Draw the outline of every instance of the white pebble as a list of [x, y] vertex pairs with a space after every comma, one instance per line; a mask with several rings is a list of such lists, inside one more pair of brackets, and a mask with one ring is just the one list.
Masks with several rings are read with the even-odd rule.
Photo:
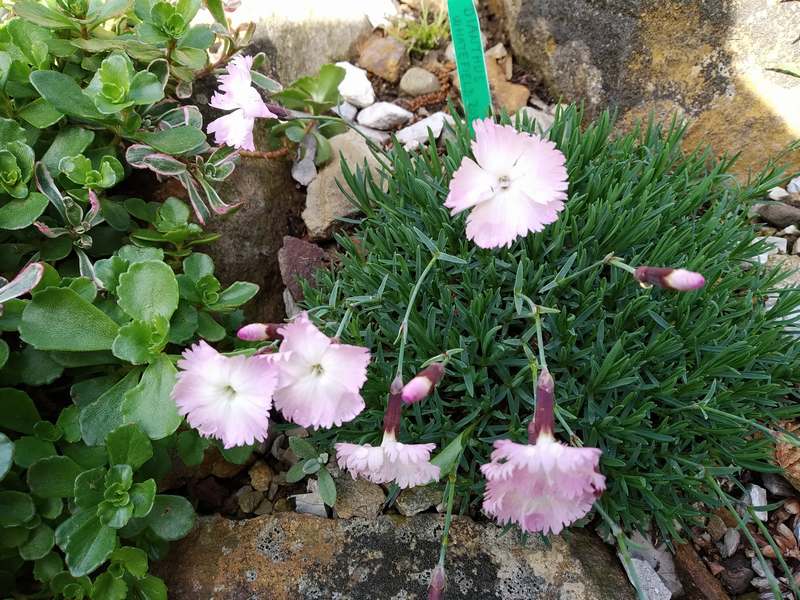
[[367, 72], [365, 70], [355, 66], [348, 62], [343, 61], [335, 64], [346, 71], [345, 77], [339, 85], [338, 90], [344, 100], [357, 107], [362, 108], [372, 105], [375, 101], [375, 95], [373, 87], [367, 76]]

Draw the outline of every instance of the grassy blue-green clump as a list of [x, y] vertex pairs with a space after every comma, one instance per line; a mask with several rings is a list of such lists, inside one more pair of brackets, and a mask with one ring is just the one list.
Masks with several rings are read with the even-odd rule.
[[[773, 170], [742, 186], [728, 172], [732, 162], [701, 150], [689, 153], [681, 150], [682, 128], [650, 126], [623, 136], [612, 135], [613, 124], [608, 114], [583, 129], [579, 110], [563, 110], [548, 135], [567, 157], [570, 183], [568, 206], [556, 223], [499, 251], [481, 250], [465, 238], [463, 214], [453, 219], [443, 205], [451, 176], [469, 149], [469, 136], [461, 124], [441, 156], [431, 149], [416, 155], [398, 149], [383, 157], [391, 174], [380, 181], [360, 170], [345, 173], [346, 187], [366, 215], [352, 237], [340, 237], [341, 262], [335, 272], [319, 274], [317, 290], [307, 292], [307, 306], [334, 331], [349, 305], [354, 307], [342, 341], [371, 347], [374, 358], [365, 392], [367, 411], [334, 433], [338, 440], [379, 443], [387, 391], [397, 365], [396, 335], [413, 286], [431, 256], [431, 246], [466, 263], [439, 261], [425, 280], [411, 312], [404, 376], [407, 381], [426, 359], [448, 350], [457, 349], [434, 396], [406, 411], [400, 441], [437, 443], [440, 449], [471, 424], [475, 427], [458, 469], [460, 489], [475, 509], [484, 485], [478, 467], [487, 461], [493, 440], [507, 436], [521, 442], [534, 405], [530, 365], [537, 354], [535, 327], [527, 307], [514, 307], [520, 293], [560, 313], [544, 316], [545, 355], [556, 382], [560, 439], [569, 441], [567, 427], [586, 444], [603, 449], [601, 467], [609, 486], [601, 500], [608, 513], [628, 530], [656, 526], [669, 538], [679, 535], [675, 525], [697, 516], [696, 501], [716, 506], [722, 500], [708, 483], [709, 475], [735, 475], [743, 469], [769, 470], [773, 441], [754, 428], [752, 421], [769, 427], [800, 413], [792, 393], [799, 344], [784, 329], [800, 302], [800, 292], [776, 290], [784, 275], [753, 260], [763, 250], [746, 219], [748, 204], [777, 182]], [[697, 293], [681, 293], [639, 287], [627, 272], [599, 263], [612, 252], [631, 265], [680, 266], [704, 273], [709, 284]], [[769, 293], [780, 294], [776, 305], [768, 311], [763, 302]], [[364, 297], [375, 295], [384, 284], [381, 297], [364, 303]], [[530, 132], [532, 125], [527, 120], [517, 126]]]

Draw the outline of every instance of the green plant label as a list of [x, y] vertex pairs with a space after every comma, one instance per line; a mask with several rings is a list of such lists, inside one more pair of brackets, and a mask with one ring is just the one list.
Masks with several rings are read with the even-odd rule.
[[449, 19], [456, 58], [457, 69], [461, 88], [462, 101], [470, 128], [473, 120], [488, 117], [491, 110], [491, 99], [481, 37], [478, 15], [472, 0], [448, 0]]

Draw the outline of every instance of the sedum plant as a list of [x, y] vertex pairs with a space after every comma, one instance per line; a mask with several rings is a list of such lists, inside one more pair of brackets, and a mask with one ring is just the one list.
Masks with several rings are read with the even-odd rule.
[[[97, 0], [19, 0], [0, 21], [0, 563], [0, 596], [81, 599], [168, 598], [164, 582], [148, 573], [148, 563], [164, 556], [169, 542], [185, 535], [194, 523], [194, 508], [184, 497], [158, 493], [157, 484], [177, 454], [186, 464], [198, 464], [211, 443], [186, 427], [170, 394], [176, 380], [178, 355], [186, 345], [201, 339], [230, 345], [230, 334], [243, 321], [240, 307], [257, 293], [258, 286], [242, 281], [225, 286], [215, 277], [213, 260], [199, 250], [219, 237], [203, 230], [206, 219], [231, 210], [214, 188], [234, 171], [239, 156], [229, 148], [213, 148], [207, 141], [198, 107], [183, 102], [191, 91], [191, 81], [225, 64], [247, 40], [252, 29], [230, 30], [220, 0], [204, 2], [217, 21], [211, 25], [193, 25], [201, 1]], [[175, 177], [187, 190], [186, 197], [151, 203], [130, 193], [128, 177], [136, 169], [149, 170], [153, 177]], [[243, 462], [251, 452], [249, 445], [221, 450], [228, 461]], [[208, 56], [211, 46], [220, 50], [213, 64]]]

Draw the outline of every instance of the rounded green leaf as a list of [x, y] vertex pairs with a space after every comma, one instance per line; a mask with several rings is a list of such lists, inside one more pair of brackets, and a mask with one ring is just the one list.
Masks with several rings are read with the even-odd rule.
[[155, 535], [162, 539], [170, 541], [178, 540], [187, 535], [194, 525], [195, 515], [193, 508], [187, 499], [180, 496], [166, 495], [157, 495], [154, 500], [153, 507], [146, 519], [148, 525]]
[[55, 575], [63, 570], [63, 562], [59, 554], [55, 552], [50, 552], [47, 555], [40, 559], [35, 561], [33, 571], [35, 579], [41, 582], [49, 582]]
[[34, 516], [35, 512], [35, 506], [33, 500], [29, 494], [17, 491], [4, 490], [0, 492], [0, 526], [4, 527], [22, 525]]
[[106, 439], [106, 446], [109, 457], [109, 464], [113, 465], [122, 464], [130, 465], [134, 470], [142, 465], [153, 456], [152, 444], [148, 438], [134, 422], [123, 426], [109, 433]]
[[4, 367], [8, 359], [10, 353], [8, 344], [4, 340], [0, 339], [0, 370]]
[[152, 439], [161, 439], [173, 433], [178, 427], [182, 421], [171, 393], [176, 381], [177, 370], [170, 359], [165, 355], [161, 355], [147, 367], [138, 385], [126, 393], [122, 405], [122, 414], [126, 423], [135, 423]]
[[30, 225], [39, 218], [46, 208], [48, 204], [48, 200], [46, 196], [37, 192], [32, 192], [22, 199], [11, 199], [0, 207], [0, 229], [15, 230], [22, 229]]
[[25, 434], [32, 434], [34, 430], [34, 425], [41, 420], [39, 413], [30, 397], [23, 391], [11, 388], [0, 388], [0, 428], [9, 429], [13, 431]]
[[54, 532], [51, 527], [45, 524], [41, 524], [32, 532], [28, 539], [19, 549], [20, 556], [25, 560], [37, 560], [43, 558], [50, 552], [54, 545]]
[[178, 285], [172, 269], [164, 263], [159, 261], [146, 261], [132, 264], [124, 274], [120, 275], [117, 288], [118, 302], [122, 309], [135, 320], [148, 322], [159, 316], [169, 320], [177, 308], [179, 299]]
[[118, 325], [103, 312], [71, 289], [50, 287], [35, 294], [24, 310], [20, 327], [20, 334], [24, 340], [36, 348], [42, 350], [85, 351], [110, 349], [118, 331]]
[[43, 498], [57, 498], [72, 497], [74, 493], [74, 485], [76, 479], [84, 470], [73, 460], [65, 456], [53, 456], [38, 460], [28, 470], [27, 479], [28, 485], [32, 493]]
[[39, 439], [32, 436], [25, 436], [15, 440], [15, 454], [14, 461], [16, 465], [24, 469], [28, 468], [36, 462], [41, 459], [56, 455], [56, 451], [55, 447], [51, 442]]
[[117, 539], [116, 531], [101, 524], [94, 511], [85, 510], [77, 513], [65, 521], [57, 528], [55, 537], [58, 545], [65, 553], [66, 561], [69, 571], [73, 576], [78, 577], [89, 574], [102, 564], [114, 550]]

